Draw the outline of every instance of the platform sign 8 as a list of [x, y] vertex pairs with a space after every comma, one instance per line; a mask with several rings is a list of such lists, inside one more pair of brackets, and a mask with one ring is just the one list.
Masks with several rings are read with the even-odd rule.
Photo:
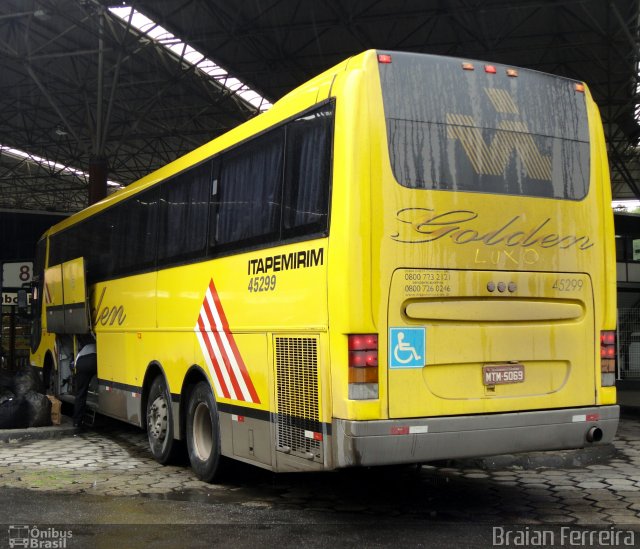
[[20, 288], [31, 282], [33, 271], [33, 262], [7, 262], [2, 264], [2, 288]]

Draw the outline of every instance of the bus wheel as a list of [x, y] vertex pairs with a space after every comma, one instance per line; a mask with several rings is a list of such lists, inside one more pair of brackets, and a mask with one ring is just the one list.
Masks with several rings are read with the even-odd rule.
[[200, 479], [206, 482], [211, 482], [215, 477], [219, 467], [221, 456], [219, 418], [216, 404], [208, 383], [201, 381], [196, 385], [191, 393], [188, 405], [187, 418], [187, 448], [192, 469]]
[[174, 446], [173, 429], [173, 420], [171, 410], [171, 401], [167, 387], [162, 377], [158, 376], [154, 380], [152, 384], [148, 395], [146, 415], [147, 423], [147, 434], [151, 452], [156, 461], [162, 464], [166, 464], [171, 460]]

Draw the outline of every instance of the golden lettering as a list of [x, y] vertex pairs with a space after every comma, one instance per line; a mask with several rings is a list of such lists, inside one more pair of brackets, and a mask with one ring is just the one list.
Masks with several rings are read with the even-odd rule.
[[102, 308], [102, 304], [106, 293], [106, 287], [103, 288], [95, 308], [92, 309], [92, 317], [94, 320], [94, 325], [109, 326], [116, 324], [120, 326], [126, 321], [126, 313], [123, 305], [106, 305]]
[[532, 265], [538, 262], [540, 257], [537, 251], [531, 248], [520, 250], [489, 250], [478, 248], [475, 251], [474, 263], [480, 265], [503, 266], [509, 265], [513, 266], [528, 265]]
[[591, 248], [594, 244], [587, 235], [562, 235], [554, 232], [551, 217], [527, 226], [523, 215], [517, 215], [506, 221], [498, 222], [497, 227], [484, 230], [474, 224], [480, 221], [478, 213], [468, 210], [456, 210], [440, 213], [424, 208], [407, 208], [397, 211], [397, 219], [401, 230], [390, 236], [397, 242], [414, 244], [429, 243], [449, 237], [455, 245], [463, 245], [480, 242], [486, 246], [494, 246], [501, 244], [510, 248], [527, 249], [534, 247], [568, 249], [574, 247], [581, 251]]

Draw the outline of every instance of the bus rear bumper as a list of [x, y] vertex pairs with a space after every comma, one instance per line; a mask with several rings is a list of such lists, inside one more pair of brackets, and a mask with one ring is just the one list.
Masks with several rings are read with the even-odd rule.
[[334, 419], [333, 429], [335, 445], [335, 463], [337, 467], [366, 466], [407, 463], [418, 463], [446, 459], [475, 457], [535, 451], [574, 449], [610, 443], [615, 436], [619, 419], [619, 406], [613, 405], [553, 410], [466, 416], [423, 418], [373, 421], [357, 421]]

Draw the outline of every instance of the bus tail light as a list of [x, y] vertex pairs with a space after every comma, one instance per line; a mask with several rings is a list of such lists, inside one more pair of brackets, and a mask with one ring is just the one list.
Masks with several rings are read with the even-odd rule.
[[348, 397], [352, 400], [362, 400], [378, 398], [378, 338], [377, 334], [352, 334], [348, 336], [348, 360], [349, 376]]
[[387, 54], [378, 54], [378, 62], [382, 64], [389, 64], [393, 61], [391, 55]]
[[616, 359], [617, 354], [616, 349], [616, 331], [601, 331], [600, 341], [601, 343], [600, 349], [601, 369], [601, 382], [602, 386], [613, 386], [615, 383]]

